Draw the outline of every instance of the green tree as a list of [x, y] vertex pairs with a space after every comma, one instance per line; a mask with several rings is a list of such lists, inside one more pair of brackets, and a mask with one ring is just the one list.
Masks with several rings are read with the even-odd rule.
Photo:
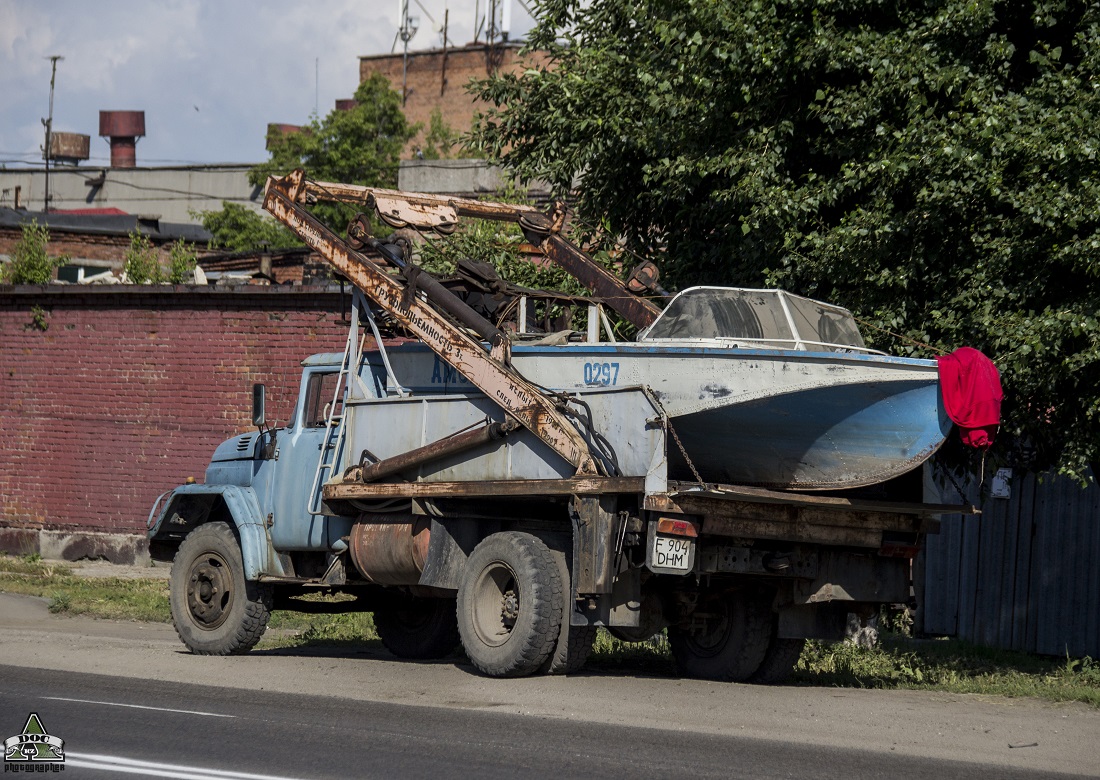
[[772, 0], [604, 0], [541, 0], [529, 46], [550, 51], [551, 65], [482, 81], [477, 93], [492, 104], [469, 139], [525, 178], [544, 178], [566, 193], [579, 173], [575, 204], [582, 223], [601, 224], [641, 255], [660, 255], [671, 283], [772, 283], [849, 306], [870, 325], [872, 340], [895, 351], [929, 355], [917, 342], [943, 349], [974, 345], [997, 360], [1007, 390], [1005, 431], [1029, 464], [1081, 476], [1087, 463], [1100, 461], [1100, 121], [1100, 6], [1069, 0], [929, 0], [901, 3], [884, 0]]
[[[304, 168], [310, 179], [390, 188], [396, 187], [400, 156], [405, 144], [419, 131], [417, 126], [408, 124], [401, 108], [401, 99], [382, 75], [375, 74], [361, 83], [354, 94], [355, 106], [348, 111], [333, 110], [322, 120], [314, 119], [299, 133], [272, 135], [268, 139], [272, 159], [253, 168], [248, 177], [254, 185], [263, 185], [269, 175], [283, 176], [298, 166]], [[320, 204], [312, 212], [336, 230], [341, 231], [346, 227], [351, 210], [336, 204]]]
[[261, 186], [269, 175], [284, 175], [294, 168], [303, 166], [314, 179], [380, 186], [395, 186], [400, 155], [404, 146], [413, 136], [417, 128], [408, 124], [402, 111], [400, 96], [391, 88], [387, 79], [379, 74], [373, 74], [369, 79], [361, 83], [354, 94], [355, 106], [348, 111], [333, 110], [323, 120], [313, 119], [303, 132], [272, 136], [271, 160], [253, 168], [249, 176], [253, 184]]
[[129, 234], [130, 245], [125, 254], [124, 272], [130, 283], [137, 284], [159, 284], [166, 280], [164, 272], [160, 264], [157, 252], [147, 237], [136, 230]]
[[[401, 109], [401, 98], [381, 75], [375, 74], [359, 86], [354, 95], [356, 105], [348, 111], [333, 110], [322, 120], [315, 118], [298, 133], [285, 134], [274, 131], [267, 140], [271, 158], [250, 170], [249, 179], [253, 185], [263, 186], [269, 176], [282, 176], [299, 167], [304, 168], [311, 179], [391, 188], [395, 187], [401, 151], [418, 130], [417, 126], [408, 124]], [[200, 212], [203, 226], [215, 236], [211, 248], [221, 247], [233, 251], [252, 251], [265, 244], [275, 249], [302, 245], [295, 235], [274, 220], [237, 204], [224, 202], [221, 211]], [[352, 211], [349, 207], [325, 203], [311, 209], [315, 215], [339, 233], [345, 229]]]
[[172, 284], [182, 284], [188, 281], [197, 264], [197, 258], [194, 245], [187, 243], [181, 238], [170, 246], [168, 281]]
[[67, 256], [50, 257], [48, 253], [49, 233], [47, 227], [39, 224], [35, 221], [21, 224], [21, 237], [12, 250], [11, 261], [2, 268], [3, 279], [9, 284], [49, 284], [52, 280], [55, 269], [69, 261]]
[[224, 202], [221, 211], [209, 211], [199, 212], [203, 227], [212, 235], [210, 249], [222, 248], [232, 252], [252, 251], [264, 246], [272, 248], [288, 248], [302, 245], [296, 236], [286, 228], [272, 218], [239, 204]]
[[424, 143], [420, 150], [423, 159], [436, 160], [450, 158], [455, 150], [460, 147], [460, 135], [445, 120], [440, 109], [434, 108], [430, 115], [428, 129], [424, 136]]

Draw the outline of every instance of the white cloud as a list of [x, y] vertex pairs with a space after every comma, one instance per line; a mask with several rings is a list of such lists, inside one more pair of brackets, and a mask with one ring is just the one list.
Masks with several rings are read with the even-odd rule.
[[[305, 123], [316, 106], [322, 116], [330, 111], [336, 99], [351, 96], [358, 82], [358, 56], [391, 51], [398, 25], [398, 0], [175, 0], [152, 3], [141, 0], [0, 0], [0, 161], [40, 162], [41, 120], [48, 112], [50, 54], [63, 55], [57, 71], [54, 128], [92, 135], [93, 164], [108, 159], [107, 143], [97, 138], [99, 110], [145, 110], [147, 135], [138, 145], [138, 164], [165, 164], [171, 162], [255, 162], [266, 158], [264, 135], [268, 122]], [[441, 37], [432, 29], [441, 25], [448, 0], [410, 0], [411, 12], [420, 17], [420, 29], [409, 45], [414, 50], [438, 47]], [[475, 0], [450, 1], [450, 40], [459, 46], [473, 39]], [[512, 16], [517, 33], [523, 33], [532, 23], [517, 2]], [[489, 0], [477, 2], [483, 15]]]

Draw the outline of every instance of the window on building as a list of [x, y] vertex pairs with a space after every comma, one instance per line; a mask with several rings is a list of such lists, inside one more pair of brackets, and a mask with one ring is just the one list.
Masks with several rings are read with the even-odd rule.
[[59, 268], [57, 274], [58, 280], [73, 283], [79, 283], [89, 278], [110, 272], [109, 268], [99, 266], [95, 266], [74, 264], [69, 264]]

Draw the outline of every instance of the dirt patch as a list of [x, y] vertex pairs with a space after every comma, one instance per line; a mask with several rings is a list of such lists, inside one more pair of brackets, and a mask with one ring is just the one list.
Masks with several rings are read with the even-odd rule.
[[150, 579], [168, 579], [170, 572], [170, 564], [155, 562], [145, 564], [125, 565], [115, 564], [100, 560], [84, 560], [82, 561], [55, 561], [59, 565], [68, 567], [74, 576], [93, 578]]

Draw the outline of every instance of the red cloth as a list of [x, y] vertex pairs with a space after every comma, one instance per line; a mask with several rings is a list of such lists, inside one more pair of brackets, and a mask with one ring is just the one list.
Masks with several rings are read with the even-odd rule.
[[951, 354], [937, 358], [941, 389], [946, 411], [951, 420], [959, 426], [963, 443], [976, 448], [989, 448], [992, 444], [996, 429], [1000, 422], [1000, 413], [1003, 391], [998, 370], [992, 361], [977, 349], [962, 347]]

